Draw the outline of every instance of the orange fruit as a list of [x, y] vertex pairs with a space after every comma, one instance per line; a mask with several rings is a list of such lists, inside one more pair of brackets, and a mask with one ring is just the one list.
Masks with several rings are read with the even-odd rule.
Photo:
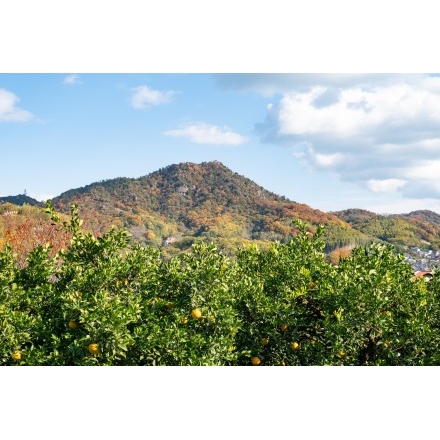
[[167, 307], [169, 309], [173, 308], [174, 307], [174, 303], [172, 302], [168, 302]]
[[197, 308], [192, 310], [191, 315], [194, 319], [198, 319], [201, 318], [202, 314], [200, 310], [200, 309]]
[[20, 350], [15, 350], [12, 354], [12, 358], [14, 361], [18, 361], [21, 360], [21, 356], [22, 354]]
[[343, 358], [347, 355], [346, 354], [342, 349], [338, 351], [338, 355], [342, 358]]
[[96, 343], [91, 343], [90, 345], [89, 343], [88, 349], [91, 354], [95, 355], [99, 353], [99, 345]]
[[73, 330], [77, 329], [78, 325], [76, 321], [74, 320], [70, 320], [68, 324], [68, 327]]
[[263, 338], [261, 339], [261, 343], [263, 346], [267, 346], [269, 344], [269, 340], [267, 338]]
[[282, 329], [280, 330], [284, 332], [287, 331], [287, 325], [283, 323], [284, 324], [281, 324], [280, 328]]
[[187, 325], [188, 319], [188, 318], [184, 316], [184, 317], [181, 318], [181, 324], [185, 325], [186, 323]]
[[292, 350], [298, 350], [300, 345], [299, 344], [299, 343], [295, 341], [295, 343], [294, 341], [291, 345]]
[[261, 361], [259, 357], [253, 357], [251, 361], [252, 363], [252, 365], [258, 365], [262, 362]]

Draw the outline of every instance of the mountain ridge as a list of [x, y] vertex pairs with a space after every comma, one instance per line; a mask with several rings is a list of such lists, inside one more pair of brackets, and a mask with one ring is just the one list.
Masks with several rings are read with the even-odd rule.
[[[286, 241], [296, 232], [291, 220], [297, 217], [311, 225], [312, 231], [320, 224], [324, 224], [327, 249], [344, 248], [367, 244], [372, 241], [384, 241], [399, 247], [406, 246], [440, 246], [440, 215], [430, 210], [419, 210], [404, 214], [381, 215], [366, 210], [352, 208], [340, 211], [325, 212], [291, 200], [267, 190], [250, 179], [231, 170], [219, 161], [197, 163], [187, 162], [169, 165], [137, 178], [119, 177], [91, 183], [83, 187], [73, 188], [52, 199], [53, 206], [62, 213], [68, 213], [72, 204], [78, 204], [85, 226], [95, 234], [101, 234], [113, 226], [127, 228], [135, 240], [141, 243], [167, 247], [170, 252], [186, 249], [194, 242], [205, 239], [217, 239], [230, 250], [240, 244], [255, 242], [263, 245], [275, 240]], [[25, 205], [29, 199], [35, 206], [43, 206], [40, 202], [24, 195], [0, 198], [0, 202], [9, 203], [13, 200]]]
[[25, 194], [19, 194], [21, 195], [0, 197], [0, 204], [3, 203], [11, 203], [17, 206], [22, 206], [25, 204], [32, 206], [43, 206], [43, 204], [39, 201], [33, 198], [28, 196]]
[[[300, 218], [312, 225], [312, 229], [321, 223], [327, 226], [328, 236], [333, 245], [367, 242], [369, 238], [354, 230], [343, 220], [332, 214], [315, 209], [308, 205], [295, 202], [267, 190], [253, 181], [231, 170], [219, 161], [198, 163], [188, 162], [173, 164], [138, 178], [119, 178], [93, 183], [85, 187], [70, 190], [51, 200], [55, 208], [65, 212], [72, 203], [77, 203], [90, 226], [96, 231], [101, 231], [111, 224], [127, 227], [137, 240], [158, 245], [170, 236], [179, 236], [189, 243], [198, 238], [222, 238], [233, 242], [251, 240], [267, 241], [286, 240], [296, 232], [291, 220], [295, 218]], [[90, 212], [100, 213], [91, 219]]]

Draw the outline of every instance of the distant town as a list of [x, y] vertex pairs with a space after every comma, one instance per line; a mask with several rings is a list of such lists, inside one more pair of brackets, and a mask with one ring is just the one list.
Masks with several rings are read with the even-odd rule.
[[431, 270], [435, 266], [440, 266], [440, 250], [422, 250], [417, 247], [410, 247], [405, 250], [405, 262], [409, 264], [413, 267], [414, 271], [422, 271]]

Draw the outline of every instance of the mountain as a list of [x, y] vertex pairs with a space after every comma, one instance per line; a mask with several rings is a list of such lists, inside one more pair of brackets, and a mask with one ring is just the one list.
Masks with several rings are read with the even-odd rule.
[[404, 214], [398, 215], [402, 218], [406, 218], [410, 221], [416, 221], [418, 220], [423, 222], [430, 223], [435, 225], [440, 226], [440, 215], [434, 212], [427, 210], [419, 210], [411, 212], [408, 214]]
[[348, 223], [355, 229], [367, 235], [373, 236], [381, 240], [392, 244], [398, 248], [403, 248], [407, 246], [411, 246], [423, 248], [440, 249], [440, 215], [434, 212], [427, 210], [414, 211], [407, 214], [400, 214], [380, 215], [365, 210], [355, 209], [348, 209], [348, 210], [333, 212], [333, 214]]
[[[291, 219], [299, 218], [310, 224], [313, 231], [319, 223], [325, 225], [326, 252], [336, 249], [346, 250], [358, 245], [368, 245], [372, 240], [391, 243], [401, 250], [406, 246], [414, 246], [423, 249], [440, 249], [440, 215], [430, 211], [415, 211], [408, 214], [380, 215], [366, 210], [354, 209], [327, 213], [293, 201], [268, 191], [251, 180], [234, 172], [218, 161], [199, 163], [183, 163], [171, 165], [139, 178], [118, 178], [93, 183], [84, 187], [72, 189], [51, 200], [58, 212], [69, 214], [71, 204], [78, 204], [85, 228], [98, 236], [113, 226], [123, 227], [131, 231], [133, 241], [161, 247], [166, 256], [188, 249], [193, 243], [203, 240], [215, 240], [223, 251], [232, 254], [240, 244], [258, 243], [264, 249], [273, 240], [286, 241], [296, 232]], [[17, 244], [26, 236], [25, 230], [50, 228], [39, 214], [41, 203], [25, 195], [0, 198], [0, 246], [7, 235], [16, 237]], [[12, 209], [10, 203], [18, 205], [17, 209]], [[13, 232], [21, 228], [20, 234]], [[25, 218], [32, 220], [25, 223]]]
[[56, 209], [66, 212], [74, 202], [80, 206], [80, 214], [87, 226], [97, 234], [113, 225], [127, 227], [137, 241], [155, 245], [167, 244], [171, 248], [182, 249], [201, 239], [217, 239], [224, 249], [233, 249], [239, 244], [255, 240], [261, 243], [277, 240], [286, 240], [296, 232], [290, 220], [300, 218], [315, 227], [319, 224], [326, 225], [326, 237], [329, 247], [347, 246], [369, 242], [371, 238], [353, 228], [335, 215], [314, 209], [307, 205], [294, 202], [268, 191], [251, 180], [234, 172], [218, 161], [200, 163], [183, 163], [171, 165], [139, 178], [119, 178], [93, 183], [84, 187], [70, 190], [53, 199], [52, 202]]
[[3, 203], [11, 203], [18, 206], [22, 206], [26, 204], [32, 206], [43, 206], [43, 204], [35, 199], [32, 198], [26, 195], [15, 195], [17, 196], [12, 196], [0, 197], [0, 204]]

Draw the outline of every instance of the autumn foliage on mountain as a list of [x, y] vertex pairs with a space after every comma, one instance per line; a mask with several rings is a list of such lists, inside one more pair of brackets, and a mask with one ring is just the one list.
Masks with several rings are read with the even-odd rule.
[[349, 209], [342, 211], [332, 213], [348, 223], [355, 229], [367, 235], [373, 236], [380, 240], [391, 244], [400, 249], [406, 246], [416, 246], [422, 248], [440, 249], [440, 215], [431, 211], [425, 210], [414, 211], [408, 214], [401, 214], [379, 215], [366, 210], [354, 209]]
[[184, 163], [169, 166], [137, 179], [121, 178], [94, 183], [85, 187], [67, 191], [52, 201], [56, 209], [67, 212], [73, 203], [78, 204], [85, 226], [95, 233], [102, 233], [113, 225], [127, 228], [137, 242], [159, 246], [167, 241], [167, 251], [171, 254], [187, 248], [199, 241], [216, 239], [223, 250], [232, 252], [238, 245], [256, 241], [264, 247], [275, 240], [286, 241], [295, 233], [291, 223], [292, 219], [299, 218], [309, 223], [313, 229], [320, 224], [326, 225], [326, 239], [329, 247], [367, 243], [372, 239], [355, 230], [343, 220], [334, 215], [311, 208], [307, 205], [294, 202], [270, 192], [248, 179], [232, 171], [218, 161], [198, 164]]
[[[268, 191], [251, 180], [232, 171], [221, 163], [215, 161], [198, 164], [192, 163], [174, 164], [139, 178], [119, 178], [93, 183], [84, 187], [70, 190], [51, 200], [56, 210], [68, 215], [73, 204], [77, 204], [85, 229], [98, 237], [114, 228], [126, 228], [130, 233], [132, 242], [160, 248], [165, 258], [189, 251], [192, 245], [205, 241], [215, 241], [221, 250], [232, 256], [240, 246], [255, 243], [265, 250], [275, 241], [288, 242], [296, 232], [292, 224], [292, 219], [300, 219], [308, 223], [313, 234], [319, 224], [325, 225], [325, 250], [335, 264], [356, 246], [365, 246], [373, 242], [391, 243], [400, 251], [405, 246], [415, 246], [440, 249], [440, 215], [429, 211], [417, 211], [404, 215], [380, 215], [364, 210], [356, 209], [327, 213], [288, 199]], [[0, 245], [11, 242], [22, 260], [36, 243], [51, 242], [56, 250], [65, 243], [66, 237], [59, 234], [46, 215], [41, 212], [42, 204], [25, 195], [0, 198]]]
[[50, 246], [50, 255], [54, 255], [60, 250], [68, 246], [71, 235], [64, 229], [53, 223], [48, 215], [44, 213], [40, 207], [26, 205], [22, 206], [18, 206], [8, 203], [0, 204], [0, 249], [4, 249], [5, 245], [10, 245], [14, 252], [19, 267], [24, 267], [29, 254], [36, 246]]

